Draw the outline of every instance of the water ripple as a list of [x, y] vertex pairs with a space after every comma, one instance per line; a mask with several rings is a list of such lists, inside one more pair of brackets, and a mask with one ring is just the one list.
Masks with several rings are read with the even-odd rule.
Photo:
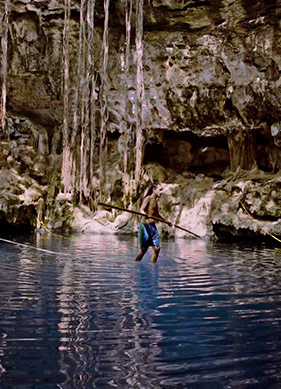
[[81, 235], [72, 237], [67, 240], [53, 237], [46, 237], [42, 240], [30, 238], [29, 244], [37, 244], [42, 248], [60, 253], [57, 257], [23, 248], [3, 246], [0, 256], [0, 384], [1, 388], [105, 388], [207, 388], [281, 387], [281, 285], [280, 281], [281, 258], [269, 249], [230, 245], [210, 244], [200, 241], [186, 241], [164, 242], [158, 262], [152, 266], [147, 255], [140, 264], [133, 261], [138, 248], [136, 239], [125, 237]]

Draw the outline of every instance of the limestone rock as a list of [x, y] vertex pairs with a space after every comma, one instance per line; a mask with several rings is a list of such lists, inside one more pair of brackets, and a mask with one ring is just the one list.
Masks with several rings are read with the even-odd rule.
[[[280, 27], [281, 9], [279, 1], [217, 0], [202, 2], [195, 0], [144, 0], [142, 68], [143, 76], [143, 91], [140, 153], [142, 158], [141, 182], [137, 191], [134, 173], [136, 168], [137, 114], [140, 103], [137, 87], [139, 53], [135, 42], [137, 20], [136, 7], [132, 6], [130, 52], [128, 56], [128, 73], [125, 72], [126, 53], [125, 2], [121, 0], [112, 1], [109, 12], [109, 51], [105, 83], [103, 76], [104, 9], [102, 0], [95, 1], [94, 38], [88, 37], [87, 45], [79, 39], [80, 33], [89, 34], [80, 25], [80, 2], [75, 0], [71, 4], [67, 38], [69, 43], [67, 62], [65, 58], [66, 32], [64, 1], [60, 0], [19, 0], [10, 2], [9, 19], [3, 17], [1, 27], [2, 91], [6, 93], [6, 115], [0, 143], [0, 223], [29, 223], [36, 227], [39, 215], [48, 227], [56, 229], [83, 228], [75, 221], [77, 208], [85, 204], [94, 215], [101, 185], [101, 171], [104, 167], [104, 195], [106, 199], [120, 205], [124, 203], [138, 207], [145, 188], [152, 181], [164, 182], [167, 192], [162, 201], [165, 216], [171, 215], [178, 222], [202, 236], [214, 236], [215, 225], [234, 233], [244, 230], [266, 234], [266, 229], [278, 234], [280, 229], [279, 181], [281, 144], [280, 125], [281, 80]], [[69, 130], [72, 179], [76, 188], [67, 199], [61, 197], [64, 187], [61, 168], [67, 137], [62, 135], [66, 122]], [[116, 215], [113, 221], [108, 213], [105, 218], [118, 233], [137, 229], [137, 219]], [[106, 120], [107, 137], [105, 142], [99, 137], [104, 116]], [[168, 235], [184, 236], [183, 232], [169, 230], [163, 226]], [[242, 199], [254, 219], [244, 213], [240, 203]], [[0, 14], [5, 15], [5, 1], [0, 2]], [[85, 63], [91, 53], [93, 61], [86, 70]], [[64, 106], [66, 89], [68, 94], [68, 107]], [[106, 115], [101, 114], [106, 99]], [[90, 126], [91, 116], [95, 117], [94, 126]], [[88, 87], [90, 78], [94, 83], [92, 89]], [[87, 52], [86, 47], [91, 43], [92, 51]], [[83, 54], [84, 62], [77, 63]], [[96, 228], [91, 220], [92, 232]], [[103, 157], [106, 165], [101, 167]], [[8, 39], [5, 43], [6, 27]], [[89, 141], [89, 131], [93, 138]]]

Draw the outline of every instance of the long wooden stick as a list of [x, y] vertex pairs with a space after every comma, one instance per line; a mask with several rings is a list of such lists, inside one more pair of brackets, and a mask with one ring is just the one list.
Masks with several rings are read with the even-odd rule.
[[[169, 224], [169, 221], [166, 220], [161, 218], [136, 211], [123, 208], [119, 207], [113, 205], [100, 202], [98, 202], [98, 205], [102, 205], [100, 206], [116, 209], [122, 211], [131, 213], [136, 215], [148, 217], [162, 222], [168, 224]], [[174, 227], [175, 227], [191, 234], [199, 238], [200, 238], [200, 236], [178, 225], [174, 225]]]

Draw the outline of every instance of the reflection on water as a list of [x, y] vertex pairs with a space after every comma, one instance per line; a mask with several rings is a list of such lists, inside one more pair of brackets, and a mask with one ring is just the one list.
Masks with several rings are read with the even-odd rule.
[[65, 239], [47, 236], [43, 238], [30, 237], [30, 244], [59, 253], [53, 255], [18, 246], [14, 246], [1, 242], [0, 265], [0, 388], [7, 388], [175, 388], [258, 388], [281, 387], [281, 302], [281, 255], [270, 249], [234, 245], [212, 244], [199, 240], [178, 240], [174, 242], [163, 242], [159, 259], [156, 264], [150, 264], [148, 253], [140, 263], [133, 262], [138, 247], [136, 238], [96, 235], [79, 235]]

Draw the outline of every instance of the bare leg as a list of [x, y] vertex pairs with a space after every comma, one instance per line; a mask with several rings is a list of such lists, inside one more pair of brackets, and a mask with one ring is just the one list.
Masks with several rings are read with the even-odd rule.
[[153, 246], [153, 252], [151, 258], [151, 262], [154, 263], [156, 262], [160, 251], [160, 247], [156, 246]]
[[135, 261], [141, 261], [143, 257], [146, 252], [146, 249], [145, 251], [141, 250], [140, 251], [137, 255], [135, 259]]

